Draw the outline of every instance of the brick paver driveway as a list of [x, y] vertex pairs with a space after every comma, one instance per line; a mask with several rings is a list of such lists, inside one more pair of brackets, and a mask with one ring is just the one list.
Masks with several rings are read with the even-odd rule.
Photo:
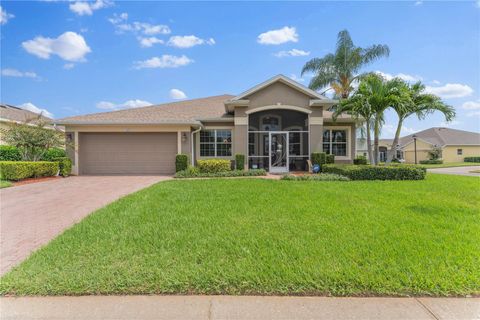
[[149, 186], [156, 182], [169, 179], [167, 176], [80, 176], [12, 187], [0, 190], [0, 274], [4, 274], [9, 269], [23, 260], [33, 251], [44, 245], [54, 238], [67, 228], [79, 221], [93, 211], [123, 196]]

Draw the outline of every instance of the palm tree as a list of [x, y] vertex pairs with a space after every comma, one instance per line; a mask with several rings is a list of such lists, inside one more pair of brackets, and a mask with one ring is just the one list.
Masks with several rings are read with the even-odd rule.
[[425, 86], [420, 82], [411, 85], [404, 83], [404, 87], [408, 95], [408, 99], [402, 99], [402, 102], [394, 105], [392, 107], [398, 115], [398, 121], [394, 139], [391, 148], [388, 153], [387, 162], [388, 164], [395, 157], [396, 147], [398, 143], [402, 126], [405, 119], [414, 114], [415, 114], [420, 121], [428, 115], [436, 111], [442, 112], [445, 117], [446, 121], [451, 121], [455, 116], [455, 111], [453, 107], [446, 104], [441, 100], [441, 98], [432, 94], [425, 93]]
[[335, 54], [330, 53], [321, 58], [314, 58], [308, 61], [304, 66], [301, 73], [303, 76], [307, 71], [316, 73], [310, 82], [309, 87], [314, 90], [318, 90], [329, 86], [334, 91], [336, 96], [343, 99], [348, 98], [353, 89], [352, 84], [363, 75], [358, 73], [362, 67], [382, 57], [388, 57], [390, 51], [388, 45], [373, 45], [367, 48], [363, 48], [355, 46], [347, 30], [339, 31]]

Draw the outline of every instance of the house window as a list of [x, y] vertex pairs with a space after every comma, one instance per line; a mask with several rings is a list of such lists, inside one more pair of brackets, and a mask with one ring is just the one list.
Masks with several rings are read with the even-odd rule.
[[336, 156], [347, 156], [347, 135], [348, 131], [346, 130], [328, 129], [323, 131], [323, 151], [328, 154], [333, 154]]
[[231, 156], [232, 152], [231, 150], [232, 148], [231, 130], [204, 130], [200, 132], [200, 156], [205, 157], [227, 157]]
[[462, 155], [463, 153], [463, 149], [457, 149], [457, 155]]

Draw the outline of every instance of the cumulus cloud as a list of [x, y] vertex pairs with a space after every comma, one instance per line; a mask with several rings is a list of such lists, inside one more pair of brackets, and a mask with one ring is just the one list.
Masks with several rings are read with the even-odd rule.
[[399, 78], [405, 81], [410, 82], [415, 82], [423, 80], [421, 79], [423, 78], [417, 75], [412, 75], [403, 73], [399, 73], [395, 75], [389, 74], [391, 73], [387, 73], [380, 71], [376, 71], [374, 72], [384, 77], [385, 79], [390, 80], [394, 78]]
[[15, 17], [13, 14], [7, 13], [0, 5], [0, 25], [3, 25], [7, 23], [9, 19], [11, 19]]
[[[395, 125], [386, 123], [382, 127], [382, 137], [394, 137], [396, 132], [397, 126]], [[421, 131], [414, 128], [406, 126], [402, 126], [400, 136], [403, 136], [412, 134], [416, 132]]]
[[8, 68], [6, 68], [1, 70], [1, 75], [3, 76], [14, 77], [18, 77], [35, 78], [35, 79], [39, 78], [37, 74], [35, 72], [31, 72], [25, 71], [25, 72], [14, 69]]
[[432, 94], [434, 94], [446, 99], [453, 98], [459, 98], [469, 96], [473, 93], [473, 89], [469, 86], [464, 84], [454, 83], [448, 83], [442, 86], [426, 86], [426, 91]]
[[75, 67], [75, 64], [73, 63], [67, 63], [63, 65], [63, 69], [68, 70], [69, 70]]
[[44, 116], [51, 118], [53, 118], [53, 114], [51, 113], [47, 110], [36, 106], [32, 103], [31, 102], [27, 102], [18, 106], [18, 107], [38, 114], [42, 114]]
[[187, 97], [187, 96], [183, 91], [173, 88], [175, 89], [171, 89], [169, 95], [170, 93], [170, 98], [178, 100], [182, 99], [186, 99]]
[[414, 3], [415, 6], [419, 6], [423, 4], [423, 1], [419, 0]]
[[462, 108], [466, 110], [480, 110], [480, 99], [476, 101], [467, 101], [462, 104]]
[[299, 77], [294, 74], [291, 74], [290, 77], [291, 79], [297, 82], [303, 82], [306, 80], [304, 79]]
[[175, 68], [187, 65], [195, 61], [184, 55], [180, 56], [168, 55], [163, 55], [159, 57], [153, 57], [149, 59], [142, 61], [138, 61], [134, 62], [134, 69], [153, 68]]
[[147, 23], [137, 21], [130, 23], [127, 22], [128, 18], [128, 13], [123, 13], [119, 14], [116, 14], [111, 18], [108, 19], [109, 22], [113, 24], [117, 32], [120, 33], [131, 32], [139, 34], [147, 35], [170, 34], [171, 32], [170, 28], [166, 25], [155, 25]]
[[82, 35], [68, 31], [56, 38], [50, 38], [39, 36], [35, 37], [33, 40], [29, 40], [22, 43], [22, 47], [29, 53], [43, 59], [49, 59], [51, 55], [57, 55], [64, 60], [76, 62], [85, 60], [85, 55], [91, 51]]
[[206, 39], [202, 39], [194, 35], [188, 35], [186, 36], [172, 36], [167, 43], [167, 45], [179, 48], [189, 48], [198, 45], [206, 44], [210, 45], [214, 45], [216, 41], [212, 38]]
[[277, 45], [282, 44], [288, 42], [298, 42], [298, 35], [295, 27], [290, 27], [286, 26], [282, 28], [275, 30], [271, 30], [260, 34], [257, 38], [257, 42], [261, 44], [268, 45]]
[[164, 41], [156, 37], [139, 37], [138, 40], [141, 46], [141, 47], [148, 48], [146, 47], [151, 47], [155, 44], [160, 44], [164, 43]]
[[277, 57], [290, 57], [303, 56], [307, 56], [311, 54], [309, 53], [311, 52], [297, 49], [291, 49], [293, 50], [284, 51], [280, 51], [274, 54]]
[[78, 15], [82, 16], [85, 15], [92, 15], [93, 11], [108, 7], [113, 5], [113, 2], [106, 0], [96, 0], [95, 2], [79, 1], [74, 2], [69, 5], [70, 10]]
[[100, 109], [111, 110], [115, 110], [126, 109], [143, 107], [152, 105], [153, 104], [147, 101], [136, 99], [133, 100], [128, 100], [123, 103], [117, 104], [112, 102], [106, 101], [101, 101], [96, 104], [96, 107]]

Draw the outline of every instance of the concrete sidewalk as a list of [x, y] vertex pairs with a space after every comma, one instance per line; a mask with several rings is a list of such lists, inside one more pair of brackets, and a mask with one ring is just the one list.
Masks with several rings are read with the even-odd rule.
[[475, 170], [480, 170], [480, 166], [465, 166], [463, 167], [459, 167], [439, 168], [435, 168], [427, 169], [427, 171], [431, 173], [442, 174], [460, 175], [469, 176], [480, 176], [480, 173], [471, 172]]
[[81, 297], [24, 297], [16, 298], [6, 297], [0, 298], [0, 320], [13, 319], [154, 319], [293, 319], [433, 319], [480, 319], [480, 298], [341, 298], [319, 297], [271, 297], [249, 296], [85, 296]]

